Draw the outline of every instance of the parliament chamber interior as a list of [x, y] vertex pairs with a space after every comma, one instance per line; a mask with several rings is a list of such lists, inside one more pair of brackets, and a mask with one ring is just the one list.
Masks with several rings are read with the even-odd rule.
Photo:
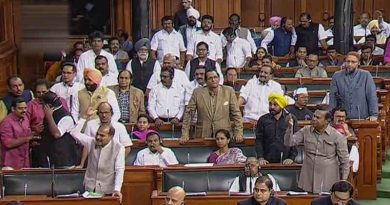
[[70, 204], [119, 205], [192, 205], [351, 204], [374, 205], [390, 204], [390, 7], [387, 0], [0, 0], [0, 162], [1, 204], [52, 205]]

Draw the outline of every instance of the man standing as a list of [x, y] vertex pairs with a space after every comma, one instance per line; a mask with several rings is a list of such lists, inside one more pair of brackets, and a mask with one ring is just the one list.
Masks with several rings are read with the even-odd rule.
[[327, 74], [325, 69], [321, 67], [318, 66], [318, 55], [316, 54], [308, 54], [310, 55], [306, 58], [306, 62], [307, 66], [305, 66], [301, 67], [297, 72], [296, 71], [295, 78], [307, 77], [312, 78], [318, 77], [319, 78], [327, 78]]
[[[101, 72], [95, 69], [86, 68], [84, 71], [84, 80], [85, 88], [81, 90], [74, 96], [74, 101], [72, 109], [71, 107], [71, 112], [72, 116], [75, 121], [81, 118], [87, 119], [88, 115], [87, 111], [91, 110], [96, 112], [98, 105], [102, 102], [108, 102], [112, 106], [113, 110], [113, 118], [112, 116], [113, 121], [118, 121], [120, 117], [120, 111], [118, 103], [114, 92], [104, 86], [100, 86], [101, 81], [102, 77]], [[89, 119], [93, 119], [97, 118], [97, 114], [93, 114]]]
[[367, 26], [368, 24], [371, 20], [370, 14], [366, 12], [361, 13], [361, 14], [359, 18], [359, 24], [353, 27], [353, 34], [356, 41], [357, 43], [362, 37], [366, 37], [366, 36], [371, 34], [370, 31]]
[[71, 135], [84, 146], [89, 154], [87, 167], [84, 178], [85, 191], [108, 194], [119, 197], [119, 200], [122, 201], [121, 187], [122, 187], [125, 165], [125, 149], [119, 142], [113, 139], [116, 130], [109, 124], [101, 124], [95, 134], [95, 138], [85, 135], [80, 132], [86, 120], [82, 119], [77, 123], [77, 127], [71, 131]]
[[250, 44], [245, 40], [237, 37], [235, 33], [233, 28], [229, 27], [224, 29], [222, 33], [226, 39], [227, 42], [226, 49], [227, 54], [226, 59], [226, 67], [242, 68], [247, 67], [250, 61], [252, 56]]
[[33, 98], [33, 93], [29, 90], [25, 90], [24, 84], [21, 78], [20, 78], [16, 76], [12, 76], [7, 79], [8, 92], [2, 99], [5, 106], [7, 110], [7, 114], [11, 113], [11, 107], [12, 103], [15, 99], [20, 97], [24, 99], [26, 103], [30, 102]]
[[205, 86], [206, 83], [205, 78], [206, 68], [203, 66], [197, 66], [194, 73], [194, 80], [189, 83], [185, 88], [185, 105], [188, 105], [188, 103], [192, 95], [194, 90], [197, 88]]
[[261, 42], [261, 47], [265, 48], [266, 50], [269, 43], [272, 47], [273, 55], [282, 57], [283, 56], [287, 56], [294, 53], [294, 47], [296, 43], [297, 37], [294, 28], [293, 24], [293, 20], [291, 18], [283, 17], [281, 21], [281, 27], [277, 28], [274, 30], [271, 29], [265, 37]]
[[293, 95], [295, 102], [296, 103], [292, 105], [288, 105], [286, 108], [287, 111], [292, 114], [298, 119], [296, 120], [311, 120], [313, 116], [313, 112], [308, 109], [307, 106], [309, 100], [309, 96], [307, 90], [307, 88], [301, 87], [303, 88], [299, 88], [294, 91]]
[[176, 186], [169, 189], [167, 195], [165, 199], [166, 205], [184, 205], [184, 201], [186, 194], [183, 188], [179, 187], [180, 186]]
[[11, 106], [12, 111], [4, 120], [0, 125], [0, 136], [2, 147], [2, 158], [4, 167], [10, 167], [14, 169], [28, 168], [30, 167], [29, 152], [29, 142], [32, 140], [36, 140], [41, 138], [35, 135], [35, 133], [31, 131], [28, 120], [26, 116], [27, 106], [26, 101], [22, 98], [16, 98], [13, 102]]
[[137, 88], [132, 85], [132, 75], [130, 71], [126, 70], [119, 71], [118, 80], [118, 85], [109, 88], [114, 91], [117, 98], [121, 114], [119, 121], [123, 123], [136, 123], [137, 119], [140, 114], [145, 114], [144, 94], [141, 90]]
[[206, 43], [209, 47], [208, 52], [209, 50], [208, 57], [209, 58], [220, 63], [222, 62], [223, 56], [221, 38], [215, 33], [212, 30], [214, 19], [212, 16], [208, 15], [204, 15], [201, 19], [201, 26], [202, 30], [197, 32], [194, 36], [192, 40], [188, 43], [187, 50], [187, 61], [191, 61], [190, 60], [197, 57], [196, 52], [196, 47], [198, 43], [202, 41]]
[[168, 68], [164, 68], [161, 72], [161, 82], [152, 88], [149, 95], [148, 104], [148, 112], [150, 116], [155, 122], [156, 125], [160, 125], [164, 122], [169, 122], [175, 125], [177, 125], [182, 117], [184, 112], [184, 102], [185, 92], [184, 87], [178, 84], [173, 83], [173, 79], [176, 71], [177, 70]]
[[[195, 89], [186, 109], [183, 120], [182, 133], [180, 140], [183, 143], [189, 140], [189, 133], [191, 122], [191, 118], [196, 111], [197, 113], [197, 119], [195, 133], [195, 138], [203, 138], [214, 137], [215, 132], [220, 129], [232, 130], [233, 127], [233, 136], [236, 142], [240, 142], [243, 141], [243, 129], [241, 113], [237, 101], [234, 90], [227, 86], [219, 85], [219, 74], [215, 71], [208, 70], [206, 73], [206, 78], [207, 86], [201, 88]], [[233, 122], [233, 126], [231, 126], [231, 122]]]
[[161, 67], [158, 61], [149, 57], [150, 43], [149, 39], [145, 38], [143, 38], [136, 42], [134, 48], [137, 53], [136, 57], [131, 60], [130, 61], [126, 66], [126, 70], [128, 70], [132, 73], [133, 77], [133, 83], [134, 87], [141, 89], [144, 93], [146, 92], [146, 88], [150, 79], [154, 72], [159, 72], [161, 71]]
[[295, 146], [303, 144], [305, 152], [305, 156], [302, 167], [299, 179], [298, 186], [307, 192], [318, 193], [330, 191], [332, 184], [340, 180], [346, 180], [349, 173], [349, 158], [347, 146], [347, 139], [331, 126], [328, 124], [331, 120], [331, 115], [326, 111], [320, 110], [316, 110], [313, 117], [311, 125], [306, 126], [294, 134], [293, 135], [292, 127], [296, 124], [290, 119], [288, 124], [288, 128], [284, 137], [284, 142], [286, 146]]
[[297, 27], [295, 29], [297, 36], [297, 40], [296, 44], [297, 48], [302, 46], [307, 48], [308, 55], [309, 54], [319, 54], [319, 51], [318, 42], [320, 42], [322, 48], [325, 50], [327, 49], [327, 45], [326, 41], [327, 35], [325, 32], [324, 28], [321, 24], [315, 23], [312, 22], [310, 14], [306, 13], [302, 13], [300, 16], [300, 25]]
[[199, 12], [196, 9], [190, 8], [186, 11], [187, 19], [187, 23], [184, 25], [180, 26], [179, 31], [183, 38], [184, 44], [186, 48], [188, 44], [191, 40], [197, 31], [199, 31], [201, 28], [200, 22], [198, 20], [200, 16]]
[[120, 42], [118, 38], [116, 37], [111, 37], [109, 41], [110, 53], [113, 55], [114, 59], [119, 70], [123, 70], [126, 66], [127, 62], [129, 61], [129, 57], [127, 52], [121, 49]]
[[117, 75], [116, 75], [109, 73], [108, 66], [108, 62], [106, 57], [101, 55], [98, 55], [95, 59], [95, 63], [96, 69], [100, 71], [102, 75], [102, 79], [100, 85], [103, 86], [107, 86], [105, 87], [117, 85]]
[[174, 24], [175, 30], [179, 30], [179, 28], [187, 23], [187, 12], [189, 9], [193, 9], [192, 4], [192, 0], [181, 0], [182, 9], [176, 12], [174, 18]]
[[[283, 138], [286, 132], [288, 125], [288, 121], [289, 117], [287, 113], [284, 109], [288, 103], [287, 99], [282, 94], [278, 93], [272, 93], [268, 96], [269, 106], [269, 113], [264, 115], [260, 117], [257, 123], [256, 130], [256, 150], [260, 165], [264, 165], [270, 163], [275, 163], [292, 164], [297, 154], [296, 148], [294, 147], [287, 146], [283, 144]], [[292, 128], [296, 131], [297, 127]], [[296, 122], [296, 118], [292, 119]]]
[[378, 101], [376, 93], [376, 87], [371, 74], [367, 71], [360, 69], [359, 68], [360, 55], [355, 52], [350, 52], [346, 55], [345, 62], [345, 69], [338, 71], [332, 76], [332, 80], [330, 84], [330, 98], [329, 105], [331, 110], [337, 107], [343, 107], [345, 108], [350, 119], [368, 119], [373, 121], [377, 121], [378, 111]]
[[164, 16], [161, 20], [161, 22], [163, 29], [154, 34], [151, 43], [151, 59], [157, 59], [161, 64], [164, 56], [169, 53], [173, 55], [178, 59], [180, 59], [180, 67], [183, 67], [184, 64], [186, 47], [185, 47], [182, 35], [173, 28], [173, 20], [171, 16]]
[[92, 49], [91, 49], [87, 51], [82, 54], [81, 55], [77, 64], [77, 80], [82, 82], [83, 78], [84, 68], [95, 68], [95, 58], [100, 55], [104, 56], [107, 58], [108, 68], [109, 72], [116, 77], [118, 75], [118, 71], [113, 55], [103, 49], [103, 44], [104, 34], [99, 31], [95, 31], [88, 36]]
[[[245, 28], [240, 26], [241, 22], [240, 16], [238, 14], [234, 13], [229, 16], [229, 27], [231, 27], [238, 38], [240, 38], [246, 40], [250, 45], [252, 53], [256, 53], [257, 48], [255, 43], [252, 37], [251, 32], [249, 29]], [[226, 40], [223, 35], [222, 37], [223, 47], [226, 45]]]
[[269, 105], [268, 96], [273, 92], [277, 93], [282, 94], [284, 93], [279, 83], [271, 79], [273, 73], [273, 69], [269, 66], [263, 65], [259, 72], [258, 77], [254, 76], [252, 79], [248, 80], [247, 84], [241, 88], [240, 92], [240, 96], [238, 102], [239, 106], [245, 105], [243, 113], [244, 113], [244, 121], [249, 121], [256, 122], [260, 117], [269, 112], [268, 105]]

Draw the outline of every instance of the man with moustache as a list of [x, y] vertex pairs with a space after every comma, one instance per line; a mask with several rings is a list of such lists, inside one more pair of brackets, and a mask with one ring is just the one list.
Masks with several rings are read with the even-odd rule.
[[157, 126], [161, 125], [164, 122], [169, 122], [177, 126], [184, 113], [184, 102], [185, 92], [184, 87], [180, 85], [173, 82], [174, 75], [176, 74], [176, 70], [168, 67], [163, 67], [160, 76], [161, 82], [152, 88], [148, 100], [148, 105], [147, 109], [150, 116], [155, 122]]
[[205, 78], [206, 68], [203, 66], [197, 66], [194, 73], [194, 80], [191, 81], [185, 88], [185, 105], [188, 105], [188, 103], [192, 95], [193, 91], [197, 88], [205, 86], [206, 83]]
[[[353, 27], [353, 34], [356, 41], [356, 42], [360, 40], [361, 37], [366, 37], [366, 36], [371, 34], [369, 28], [367, 27], [369, 22], [371, 21], [371, 18], [369, 13], [368, 12], [364, 12], [360, 14], [359, 20], [359, 24]], [[357, 39], [358, 38], [360, 39]]]
[[121, 49], [120, 42], [118, 37], [111, 37], [109, 41], [109, 51], [113, 56], [116, 63], [118, 69], [121, 70], [125, 69], [126, 65], [129, 60], [129, 57], [127, 52]]
[[[12, 103], [15, 99], [20, 97], [24, 99], [27, 103], [31, 101], [34, 97], [32, 91], [28, 90], [25, 90], [24, 84], [21, 78], [17, 76], [10, 76], [7, 80], [7, 85], [8, 93], [4, 96], [2, 100], [4, 104], [6, 109], [2, 112], [4, 112], [4, 117], [12, 111], [11, 109]], [[0, 120], [1, 122], [1, 117]]]
[[102, 79], [100, 85], [103, 86], [107, 86], [105, 87], [117, 85], [117, 75], [116, 75], [109, 73], [108, 66], [108, 62], [106, 57], [100, 55], [95, 58], [95, 68], [100, 71], [102, 75]]
[[267, 49], [268, 45], [272, 46], [273, 55], [276, 56], [288, 56], [293, 54], [297, 36], [294, 29], [293, 22], [292, 18], [287, 17], [283, 17], [281, 21], [281, 27], [278, 28], [274, 30], [271, 29], [262, 41], [260, 46], [266, 49]]
[[197, 30], [198, 32], [201, 28], [200, 22], [198, 20], [200, 16], [200, 14], [197, 10], [193, 8], [189, 8], [186, 12], [187, 18], [187, 24], [180, 26], [180, 28], [178, 30], [181, 34], [183, 38], [185, 47], [187, 47], [188, 43], [189, 42], [190, 42], [193, 37], [193, 34], [194, 36]]
[[126, 70], [128, 70], [132, 73], [133, 77], [133, 86], [141, 90], [145, 93], [149, 81], [154, 72], [159, 72], [161, 71], [161, 67], [158, 61], [149, 57], [150, 43], [149, 39], [145, 38], [143, 38], [136, 42], [134, 47], [136, 52], [136, 57], [129, 61], [129, 62], [126, 67]]
[[181, 0], [182, 9], [181, 9], [175, 13], [174, 18], [174, 26], [175, 30], [179, 30], [179, 28], [187, 23], [187, 16], [188, 18], [187, 11], [190, 9], [194, 9], [192, 6], [192, 0]]
[[322, 49], [326, 50], [328, 45], [327, 45], [326, 41], [327, 35], [325, 32], [324, 27], [320, 24], [312, 22], [311, 15], [305, 12], [300, 14], [300, 22], [299, 26], [295, 27], [296, 35], [297, 33], [297, 39], [296, 46], [299, 47], [306, 47], [308, 55], [309, 54], [319, 54], [319, 42], [322, 48]]
[[13, 102], [11, 106], [12, 111], [4, 120], [0, 125], [0, 136], [2, 147], [2, 158], [4, 167], [9, 167], [13, 169], [30, 168], [29, 145], [30, 141], [40, 139], [40, 137], [35, 135], [37, 134], [31, 131], [29, 121], [26, 116], [27, 108], [26, 101], [22, 98], [16, 98]]
[[137, 154], [136, 160], [134, 162], [134, 166], [156, 165], [162, 167], [166, 167], [169, 165], [173, 165], [178, 164], [178, 162], [174, 153], [170, 148], [162, 147], [161, 142], [162, 144], [161, 137], [157, 132], [153, 131], [150, 131], [146, 136], [146, 140], [147, 148], [140, 150]]
[[[93, 119], [97, 118], [96, 112], [98, 105], [102, 102], [108, 102], [112, 107], [113, 111], [113, 115], [112, 117], [113, 121], [118, 121], [120, 117], [120, 111], [118, 103], [114, 92], [106, 87], [101, 85], [102, 75], [100, 71], [95, 69], [86, 68], [84, 71], [84, 80], [85, 88], [77, 92], [77, 93], [74, 97], [74, 103], [71, 109], [72, 118], [76, 121], [80, 119], [80, 118], [85, 119]], [[94, 112], [94, 114], [88, 115], [88, 111]]]
[[296, 125], [290, 117], [284, 140], [284, 144], [287, 146], [295, 146], [303, 144], [304, 148], [304, 159], [299, 179], [298, 186], [305, 191], [313, 193], [329, 192], [334, 183], [340, 180], [347, 180], [349, 173], [349, 158], [347, 144], [347, 139], [329, 124], [331, 120], [331, 114], [325, 110], [316, 110], [313, 117], [311, 125], [306, 126], [294, 134], [292, 127]]
[[269, 112], [268, 105], [269, 105], [268, 98], [269, 94], [273, 92], [282, 94], [284, 93], [279, 83], [271, 79], [273, 72], [273, 68], [268, 65], [263, 65], [260, 69], [259, 74], [253, 77], [252, 79], [248, 80], [247, 84], [241, 88], [240, 92], [240, 96], [238, 102], [239, 106], [244, 105], [243, 117], [245, 122], [246, 121], [255, 123], [260, 117]]
[[376, 93], [376, 86], [370, 73], [359, 68], [360, 55], [356, 52], [350, 52], [346, 55], [345, 62], [345, 69], [338, 71], [332, 76], [332, 80], [330, 84], [330, 97], [329, 106], [331, 110], [337, 107], [341, 107], [345, 108], [350, 119], [368, 119], [372, 121], [376, 121], [378, 116], [378, 101]]
[[293, 95], [295, 102], [293, 105], [288, 105], [286, 108], [287, 111], [292, 114], [298, 119], [296, 120], [311, 120], [313, 116], [313, 112], [308, 109], [307, 106], [309, 100], [309, 96], [307, 90], [307, 88], [303, 87], [296, 89], [293, 94]]
[[189, 133], [192, 117], [195, 112], [197, 112], [197, 118], [195, 131], [196, 135], [195, 138], [212, 138], [215, 136], [215, 132], [220, 129], [225, 129], [233, 132], [233, 139], [237, 142], [243, 142], [243, 129], [241, 113], [238, 105], [236, 96], [234, 91], [231, 87], [218, 84], [220, 80], [218, 72], [211, 70], [205, 72], [207, 86], [195, 89], [186, 108], [183, 119], [182, 131], [182, 135], [180, 139], [181, 144], [189, 141]]
[[[257, 48], [255, 43], [252, 37], [251, 32], [248, 28], [241, 27], [241, 17], [236, 13], [234, 13], [229, 16], [229, 27], [233, 29], [235, 34], [237, 37], [245, 40], [250, 44], [251, 50], [252, 53], [256, 53]], [[221, 38], [223, 46], [224, 47], [226, 46], [227, 42], [227, 40], [223, 34], [221, 34]]]
[[121, 190], [123, 181], [125, 166], [125, 149], [118, 141], [113, 139], [115, 132], [115, 128], [109, 124], [104, 124], [100, 125], [95, 134], [95, 138], [86, 135], [81, 133], [81, 130], [86, 120], [80, 119], [75, 128], [71, 130], [70, 134], [85, 147], [88, 153], [88, 161], [84, 179], [84, 185], [86, 191], [106, 194], [110, 194], [114, 197], [118, 197], [120, 202], [122, 201], [122, 197]]
[[[259, 118], [256, 128], [256, 150], [260, 165], [264, 165], [270, 163], [275, 163], [292, 164], [297, 154], [297, 151], [295, 147], [285, 146], [283, 143], [283, 138], [286, 132], [288, 125], [288, 119], [291, 117], [297, 125], [295, 118], [287, 113], [284, 108], [287, 106], [288, 102], [284, 95], [279, 93], [271, 92], [268, 97], [269, 105], [269, 113], [266, 114]], [[295, 126], [293, 131], [297, 131], [297, 126]]]
[[223, 58], [222, 45], [220, 36], [215, 33], [212, 31], [214, 20], [213, 16], [208, 15], [204, 15], [201, 19], [201, 26], [202, 30], [196, 32], [192, 39], [188, 44], [187, 49], [187, 61], [191, 61], [190, 60], [197, 57], [196, 51], [196, 47], [198, 43], [202, 41], [206, 43], [209, 47], [208, 52], [209, 50], [208, 57], [209, 59], [216, 61], [216, 62], [221, 63]]

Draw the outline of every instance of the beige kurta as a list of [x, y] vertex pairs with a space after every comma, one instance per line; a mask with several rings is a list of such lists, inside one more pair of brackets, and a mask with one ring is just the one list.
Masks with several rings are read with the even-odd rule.
[[298, 186], [304, 190], [309, 192], [318, 193], [322, 191], [328, 192], [333, 184], [338, 181], [347, 179], [349, 172], [349, 156], [347, 146], [347, 139], [337, 132], [334, 128], [329, 125], [322, 134], [316, 132], [312, 126], [308, 125], [292, 135], [291, 130], [287, 129], [284, 141], [286, 146], [294, 146], [302, 144], [304, 145], [304, 159], [300, 175]]
[[197, 111], [197, 119], [195, 133], [195, 138], [206, 138], [213, 137], [215, 132], [220, 129], [231, 130], [231, 122], [235, 123], [234, 124], [233, 136], [242, 135], [243, 131], [242, 118], [235, 93], [231, 87], [225, 86], [220, 86], [217, 96], [212, 97], [209, 91], [208, 87], [201, 87], [195, 89], [187, 106], [184, 114], [182, 130], [182, 136], [189, 136], [190, 125], [192, 120], [191, 119]]

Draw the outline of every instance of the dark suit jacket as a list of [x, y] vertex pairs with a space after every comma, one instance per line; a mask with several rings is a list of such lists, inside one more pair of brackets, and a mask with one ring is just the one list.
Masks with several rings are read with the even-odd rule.
[[[287, 205], [287, 204], [284, 200], [274, 197], [270, 197], [270, 199], [268, 201], [266, 205]], [[240, 201], [236, 204], [239, 205], [258, 205], [258, 204], [254, 198], [255, 197], [252, 197], [247, 199], [246, 200]]]
[[[325, 197], [321, 197], [314, 199], [311, 203], [311, 205], [333, 205], [332, 201], [331, 200], [331, 196], [327, 196]], [[356, 201], [352, 200], [351, 200], [346, 204], [349, 205], [359, 205]]]

